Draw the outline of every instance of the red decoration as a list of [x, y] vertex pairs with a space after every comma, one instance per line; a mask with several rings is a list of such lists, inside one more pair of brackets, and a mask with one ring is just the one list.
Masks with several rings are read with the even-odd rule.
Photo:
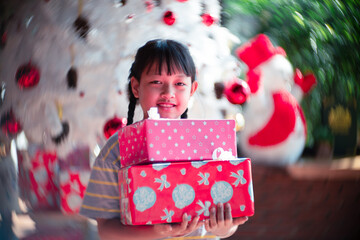
[[215, 21], [215, 20], [210, 14], [206, 13], [205, 13], [201, 15], [202, 19], [202, 22], [207, 26], [211, 26]]
[[29, 88], [33, 87], [37, 85], [40, 79], [40, 74], [38, 69], [30, 63], [26, 64], [25, 64], [19, 67], [16, 73], [16, 80], [18, 85], [21, 89], [25, 88]]
[[295, 70], [294, 82], [298, 85], [300, 86], [304, 93], [308, 93], [316, 84], [316, 77], [311, 73], [304, 76], [302, 74], [300, 70], [298, 69]]
[[[286, 140], [290, 134], [294, 131], [296, 122], [296, 112], [300, 112], [301, 119], [305, 126], [306, 126], [304, 117], [301, 108], [298, 104], [296, 99], [287, 91], [281, 91], [273, 94], [274, 106], [274, 112], [269, 121], [261, 130], [249, 138], [249, 144], [263, 147], [268, 146], [279, 144]], [[304, 130], [306, 135], [306, 127]], [[283, 120], [286, 119], [286, 121]]]
[[174, 24], [176, 19], [175, 16], [175, 14], [171, 11], [167, 11], [164, 13], [163, 20], [165, 23], [165, 24], [169, 25], [169, 26]]
[[176, 0], [179, 2], [186, 2], [188, 0]]
[[240, 105], [246, 102], [247, 99], [250, 94], [250, 88], [248, 84], [243, 80], [235, 78], [233, 82], [229, 83], [225, 88], [225, 89], [224, 93], [227, 99], [233, 104], [240, 104]]
[[80, 97], [83, 98], [85, 94], [82, 90], [79, 94]]
[[125, 118], [119, 118], [115, 116], [115, 117], [107, 121], [104, 127], [103, 132], [104, 130], [104, 135], [106, 138], [107, 139], [111, 136], [119, 129], [127, 125], [127, 119]]
[[1, 127], [3, 132], [7, 135], [15, 135], [19, 133], [22, 129], [21, 125], [20, 124], [16, 119], [12, 111], [10, 111], [2, 116], [1, 119]]
[[258, 90], [260, 86], [260, 79], [261, 73], [260, 71], [251, 69], [251, 70], [248, 71], [246, 75], [247, 77], [247, 82], [250, 88], [251, 92], [252, 93], [256, 93]]
[[281, 55], [286, 56], [286, 53], [283, 48], [279, 47], [275, 48], [272, 44], [270, 40], [266, 35], [262, 34], [260, 34], [255, 38], [248, 43], [247, 43], [240, 47], [236, 50], [236, 54], [240, 59], [246, 63], [249, 69], [253, 69], [255, 68], [262, 63], [266, 61], [276, 54], [280, 54]]

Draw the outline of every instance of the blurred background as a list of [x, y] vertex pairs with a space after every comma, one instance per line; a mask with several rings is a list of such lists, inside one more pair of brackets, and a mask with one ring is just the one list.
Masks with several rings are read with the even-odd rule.
[[[360, 113], [358, 105], [360, 101], [359, 61], [360, 37], [360, 5], [357, 1], [309, 0], [279, 1], [256, 0], [249, 1], [213, 0], [103, 0], [32, 0], [12, 1], [0, 0], [0, 7], [0, 79], [1, 83], [0, 108], [1, 125], [0, 138], [0, 179], [1, 239], [97, 239], [96, 224], [77, 215], [94, 160], [109, 136], [126, 125], [127, 109], [127, 82], [128, 72], [137, 49], [150, 39], [167, 38], [178, 40], [189, 47], [198, 71], [199, 90], [189, 105], [189, 118], [220, 119], [224, 118], [237, 120], [238, 157], [251, 157], [255, 199], [255, 215], [229, 239], [359, 239], [360, 235], [360, 156]], [[141, 110], [137, 107], [136, 120], [141, 120]], [[281, 102], [275, 99], [279, 94], [283, 97]]]

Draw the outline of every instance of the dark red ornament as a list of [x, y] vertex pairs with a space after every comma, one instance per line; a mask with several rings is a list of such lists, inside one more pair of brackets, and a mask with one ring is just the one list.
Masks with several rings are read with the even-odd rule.
[[72, 89], [71, 88], [75, 89], [77, 86], [77, 71], [75, 67], [71, 67], [68, 72], [67, 75], [67, 82], [68, 88]]
[[21, 132], [22, 128], [20, 124], [16, 119], [11, 109], [10, 111], [4, 114], [1, 118], [1, 127], [3, 132], [7, 135], [14, 136], [20, 132]]
[[84, 97], [85, 93], [82, 91], [80, 91], [79, 95], [82, 99]]
[[125, 118], [119, 118], [115, 116], [115, 117], [109, 120], [105, 123], [103, 131], [104, 133], [105, 138], [107, 139], [110, 137], [119, 129], [126, 126], [127, 122], [127, 119]]
[[247, 99], [250, 94], [250, 88], [248, 84], [243, 80], [236, 78], [225, 87], [224, 93], [229, 102], [233, 104], [238, 104], [240, 105], [245, 103]]
[[88, 33], [90, 29], [90, 25], [88, 21], [85, 17], [81, 16], [79, 16], [75, 21], [73, 24], [74, 27], [76, 32], [78, 33], [81, 38], [86, 39]]
[[19, 67], [16, 73], [16, 80], [18, 85], [21, 89], [25, 88], [29, 88], [33, 87], [37, 85], [40, 79], [40, 74], [38, 69], [30, 63], [26, 64], [25, 64]]
[[206, 13], [205, 13], [201, 15], [202, 19], [202, 22], [207, 26], [211, 26], [215, 21], [215, 20], [210, 14]]
[[163, 16], [163, 19], [164, 23], [170, 26], [174, 24], [176, 19], [175, 16], [175, 14], [171, 11], [166, 11]]

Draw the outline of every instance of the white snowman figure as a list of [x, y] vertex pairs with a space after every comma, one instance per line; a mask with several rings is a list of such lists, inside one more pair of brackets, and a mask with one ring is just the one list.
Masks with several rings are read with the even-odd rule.
[[251, 93], [243, 110], [245, 125], [243, 129], [239, 134], [238, 140], [240, 151], [243, 156], [251, 157], [254, 162], [261, 162], [276, 165], [285, 165], [295, 163], [302, 153], [306, 140], [306, 121], [299, 103], [304, 94], [310, 91], [317, 81], [313, 74], [303, 77], [300, 71], [296, 68], [295, 75], [291, 64], [286, 57], [285, 51], [280, 47], [274, 47], [268, 37], [264, 34], [260, 34], [253, 39], [241, 46], [236, 51], [236, 55], [248, 66], [247, 76], [247, 80]]

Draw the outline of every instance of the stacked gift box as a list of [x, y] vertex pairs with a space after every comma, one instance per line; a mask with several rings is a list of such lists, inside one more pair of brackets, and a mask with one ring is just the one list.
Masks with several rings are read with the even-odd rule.
[[19, 183], [21, 197], [30, 208], [34, 210], [55, 210], [60, 209], [63, 213], [68, 214], [78, 213], [81, 205], [90, 176], [91, 169], [89, 162], [89, 147], [85, 146], [79, 146], [75, 148], [66, 156], [60, 159], [55, 151], [48, 151], [35, 144], [30, 146], [28, 151], [18, 151]]
[[119, 183], [121, 220], [123, 224], [134, 225], [181, 222], [184, 213], [191, 217], [200, 216], [200, 220], [208, 218], [210, 208], [218, 203], [231, 203], [233, 217], [250, 216], [254, 214], [254, 205], [250, 158], [236, 158], [236, 147], [235, 120], [230, 120], [146, 119], [136, 123], [120, 129], [118, 133], [119, 139], [120, 161], [122, 167], [119, 172]]

